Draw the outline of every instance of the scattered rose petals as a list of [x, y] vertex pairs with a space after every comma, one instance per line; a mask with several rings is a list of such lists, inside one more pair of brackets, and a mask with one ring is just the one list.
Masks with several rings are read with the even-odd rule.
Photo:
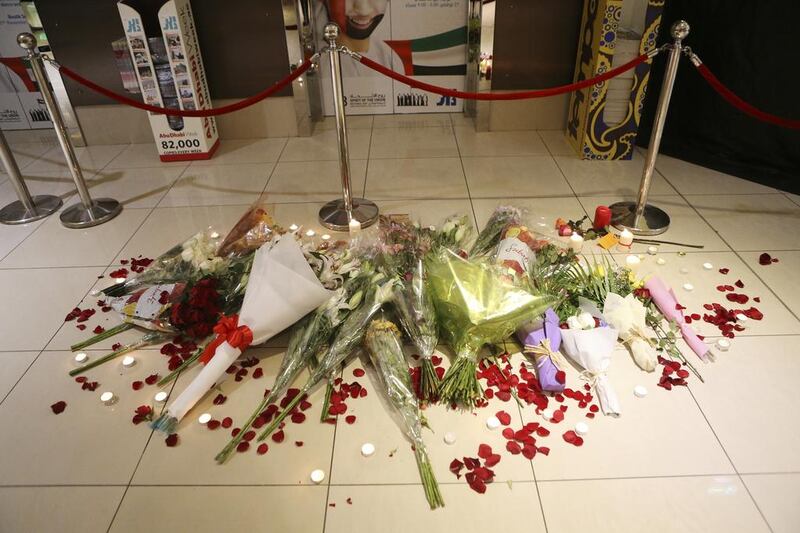
[[263, 443], [258, 446], [257, 450], [257, 454], [259, 455], [263, 455], [267, 452], [269, 448], [267, 443]]
[[122, 344], [118, 342], [116, 343], [114, 343], [111, 348], [112, 351], [118, 351], [121, 347], [122, 349]]
[[355, 423], [357, 418], [355, 415], [349, 415], [345, 417], [345, 419], [346, 423], [351, 425]]
[[66, 409], [67, 403], [64, 401], [58, 401], [50, 406], [51, 409], [53, 413], [57, 415], [61, 413]]
[[263, 370], [261, 367], [254, 369], [253, 376], [251, 376], [255, 379], [260, 379], [262, 376], [263, 378]]
[[295, 443], [294, 443], [296, 447], [301, 447], [305, 444], [304, 443], [303, 441], [295, 441]]
[[774, 262], [778, 262], [778, 259], [772, 258], [770, 254], [766, 253], [762, 253], [759, 257], [759, 264], [763, 266], [769, 265], [770, 264]]
[[105, 330], [106, 329], [99, 325], [98, 325], [93, 329], [93, 333], [97, 335], [103, 333]]
[[157, 374], [151, 374], [145, 379], [145, 383], [149, 385], [153, 385], [154, 384], [158, 381], [159, 375]]
[[248, 441], [244, 440], [244, 441], [239, 442], [237, 446], [237, 452], [242, 453], [248, 450], [250, 446], [250, 444]]
[[490, 446], [486, 444], [480, 444], [479, 446], [478, 453], [478, 457], [485, 459], [491, 455], [492, 455], [492, 450]]
[[223, 428], [227, 429], [231, 427], [233, 423], [233, 421], [231, 417], [226, 417], [222, 420], [221, 424]]
[[730, 269], [728, 268], [720, 268], [719, 271], [721, 274], [726, 275], [729, 273]]
[[256, 432], [252, 430], [248, 430], [243, 436], [243, 440], [246, 441], [251, 441], [256, 436]]
[[456, 475], [456, 477], [460, 479], [461, 475], [460, 472], [464, 467], [464, 463], [463, 463], [457, 459], [453, 459], [450, 464], [449, 468], [452, 473]]
[[173, 447], [177, 445], [179, 439], [178, 434], [174, 433], [168, 436], [165, 440], [166, 445], [169, 447]]
[[140, 390], [143, 386], [143, 382], [137, 380], [132, 383], [132, 388], [135, 392], [136, 391]]
[[364, 369], [360, 368], [357, 368], [353, 370], [353, 375], [356, 377], [362, 377], [366, 374], [365, 373]]
[[224, 404], [227, 399], [227, 397], [220, 393], [214, 398], [213, 403], [215, 405], [220, 405]]
[[207, 428], [211, 430], [216, 430], [221, 424], [221, 422], [217, 420], [213, 419], [206, 423]]
[[283, 442], [285, 438], [285, 435], [283, 430], [276, 431], [278, 432], [273, 433], [271, 437], [274, 442], [279, 443]]
[[506, 412], [501, 410], [502, 411], [498, 411], [495, 415], [502, 425], [507, 426], [509, 425], [511, 421], [511, 417], [509, 413]]

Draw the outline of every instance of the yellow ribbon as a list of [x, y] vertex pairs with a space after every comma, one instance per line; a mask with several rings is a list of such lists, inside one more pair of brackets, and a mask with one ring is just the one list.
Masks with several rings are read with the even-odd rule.
[[557, 369], [562, 370], [566, 368], [567, 364], [562, 354], [558, 351], [552, 351], [549, 339], [545, 338], [537, 345], [525, 344], [523, 351], [524, 355], [533, 356], [536, 361], [537, 361], [544, 357], [549, 357]]

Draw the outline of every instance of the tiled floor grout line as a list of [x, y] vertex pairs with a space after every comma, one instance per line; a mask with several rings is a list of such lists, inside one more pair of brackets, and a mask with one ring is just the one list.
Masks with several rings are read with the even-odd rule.
[[790, 196], [789, 197], [789, 193], [783, 192], [783, 195], [791, 202], [799, 206], [800, 206], [800, 203], [799, 203]]
[[[336, 437], [338, 429], [338, 424], [341, 415], [336, 415], [336, 422], [334, 425], [334, 431], [331, 446], [331, 453], [328, 472], [328, 483], [326, 489], [326, 497], [324, 501], [324, 509], [322, 525], [322, 533], [325, 533], [327, 522], [327, 513], [329, 508], [328, 504], [330, 497], [331, 485], [332, 487], [331, 481], [333, 477], [333, 473], [335, 454]], [[344, 375], [344, 369], [338, 374], [341, 379]]]
[[723, 443], [710, 421], [692, 390], [691, 387], [687, 386], [688, 391], [700, 412], [729, 462], [741, 484], [744, 486], [753, 504], [756, 508], [770, 531], [774, 531], [750, 490]]
[[[150, 434], [142, 449], [140, 456], [134, 468], [122, 494], [112, 517], [107, 528], [106, 533], [109, 533], [131, 485], [137, 471], [152, 439], [153, 439], [156, 430], [150, 428]], [[172, 381], [167, 398], [164, 402], [161, 409], [160, 414], [167, 408], [167, 402], [171, 397], [180, 375], [180, 374]]]
[[[718, 237], [733, 253], [745, 266], [767, 289], [799, 323], [800, 319], [798, 316], [784, 301], [771, 286], [764, 281], [761, 277], [751, 266], [748, 261], [743, 258], [740, 254], [717, 230], [702, 214], [697, 207], [692, 204], [686, 197], [684, 194], [679, 192], [679, 196], [688, 204], [701, 220], [714, 230]], [[665, 180], [672, 185], [665, 176]]]

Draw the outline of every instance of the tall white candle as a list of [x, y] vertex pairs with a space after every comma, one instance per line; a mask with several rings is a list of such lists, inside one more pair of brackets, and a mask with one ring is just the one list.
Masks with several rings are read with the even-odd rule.
[[577, 233], [573, 233], [570, 237], [570, 247], [574, 252], [579, 253], [581, 252], [584, 241], [583, 237]]

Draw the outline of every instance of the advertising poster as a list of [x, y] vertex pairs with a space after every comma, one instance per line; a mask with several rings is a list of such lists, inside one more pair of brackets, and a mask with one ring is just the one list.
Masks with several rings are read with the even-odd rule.
[[[448, 88], [461, 90], [465, 88], [467, 41], [467, 0], [311, 0], [314, 9], [318, 50], [325, 46], [322, 28], [330, 21], [336, 22], [341, 29], [339, 43], [393, 70], [428, 83]], [[416, 89], [390, 79], [356, 62], [344, 55], [341, 59], [347, 115], [369, 114], [461, 112], [464, 104], [459, 99], [444, 97]], [[329, 67], [327, 56], [322, 56], [321, 66], [324, 70], [323, 80], [325, 115], [333, 115], [331, 80], [327, 74]]]
[[0, 0], [0, 57], [13, 59], [9, 65], [0, 65], [0, 128], [7, 130], [18, 130], [52, 128], [52, 123], [43, 101], [27, 69], [27, 64], [19, 58], [24, 54], [16, 40], [18, 33], [32, 31], [18, 0]]

